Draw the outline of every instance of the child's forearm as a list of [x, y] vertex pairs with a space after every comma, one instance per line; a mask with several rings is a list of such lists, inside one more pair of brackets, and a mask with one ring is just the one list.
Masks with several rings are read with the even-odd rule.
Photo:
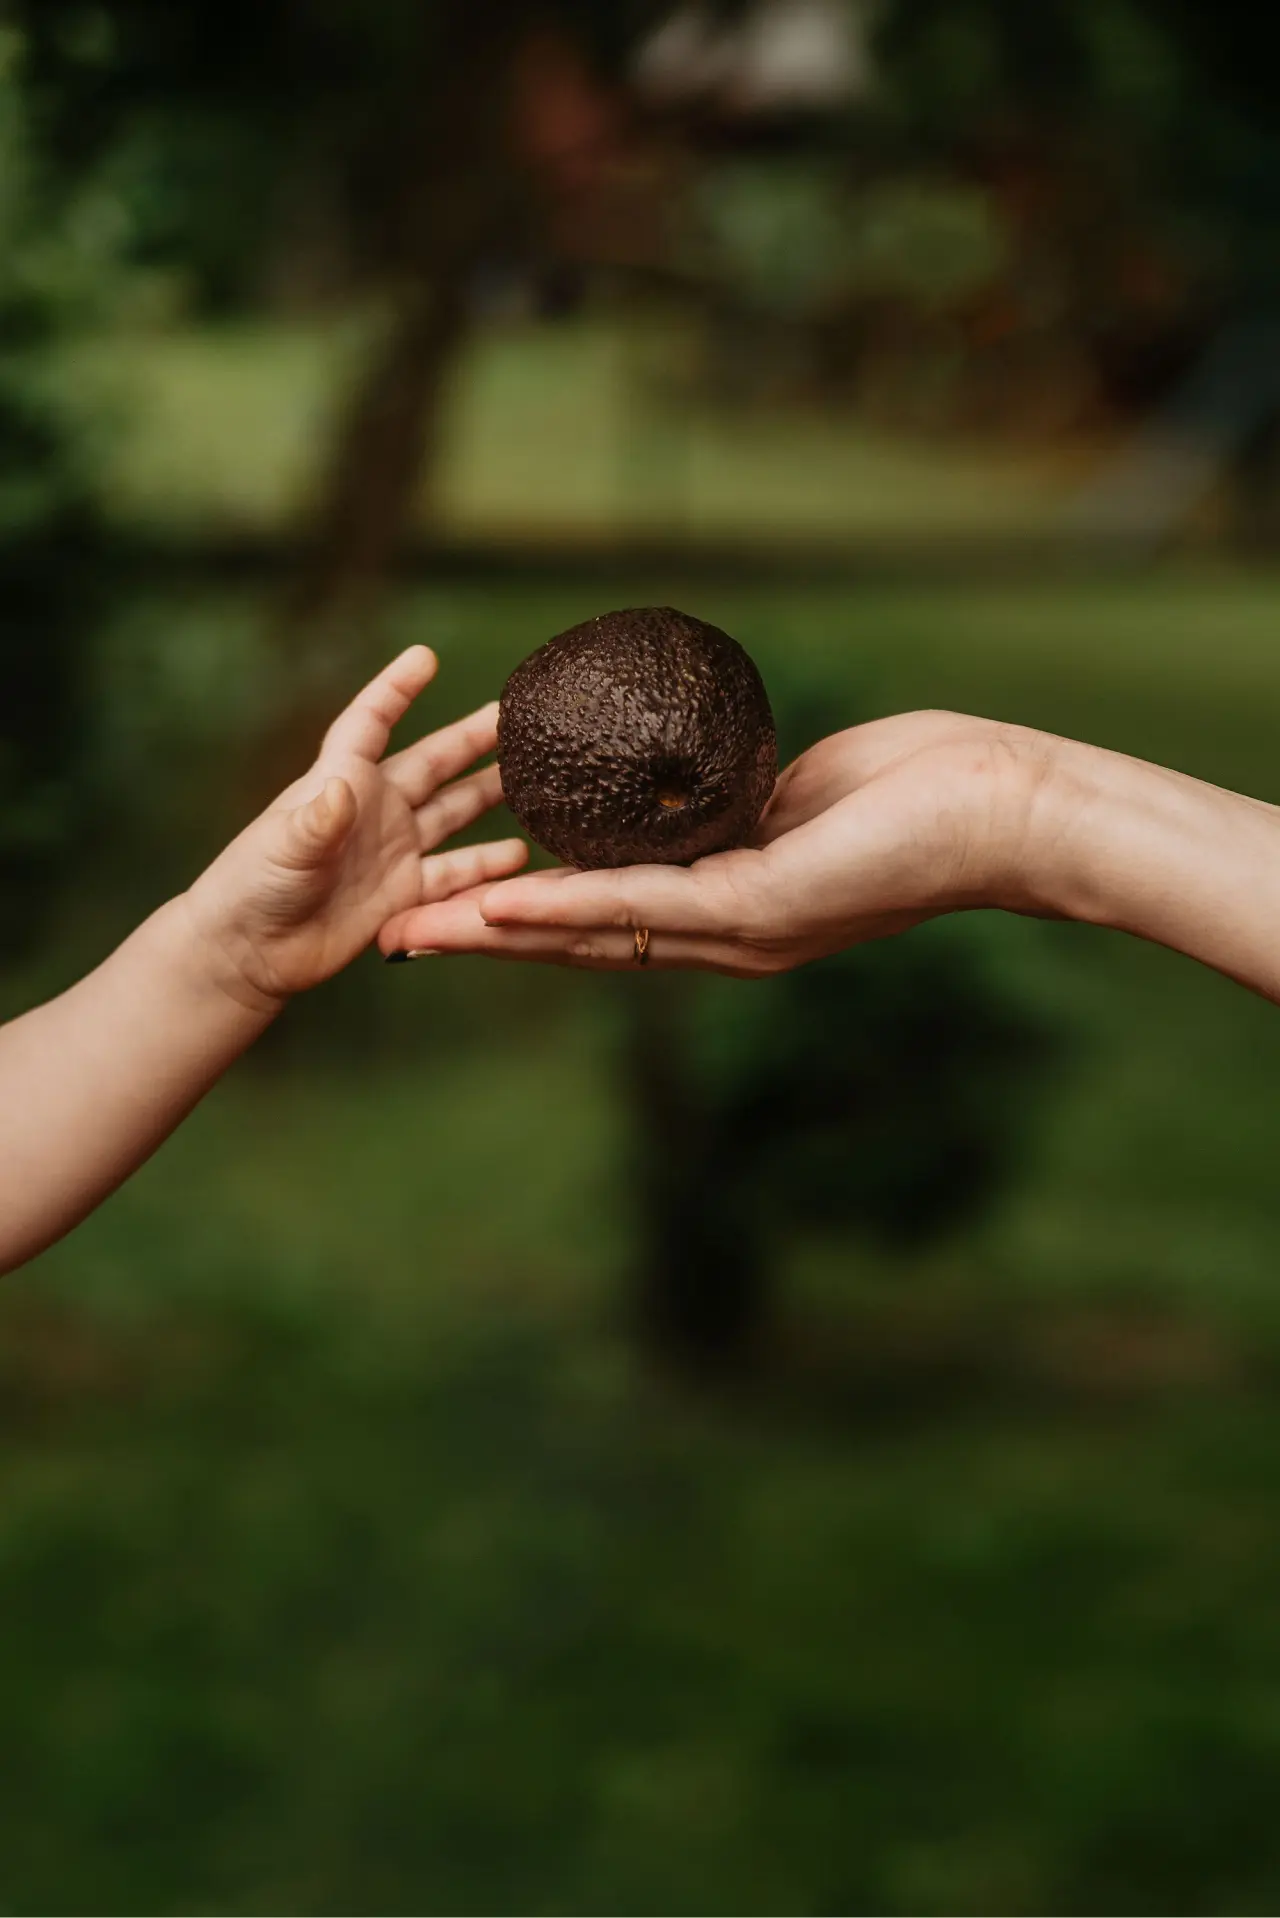
[[14, 1269], [65, 1234], [144, 1162], [229, 1066], [271, 1022], [272, 1011], [239, 1002], [209, 974], [187, 926], [185, 902], [177, 899], [157, 912], [96, 971], [55, 1000], [0, 1028], [0, 1272]]
[[1173, 948], [1224, 973], [1270, 999], [1280, 1001], [1280, 809], [1142, 761], [1068, 741], [1055, 742], [1053, 771], [1031, 840], [1033, 855], [1028, 887], [1039, 903], [1062, 916], [1116, 928]]

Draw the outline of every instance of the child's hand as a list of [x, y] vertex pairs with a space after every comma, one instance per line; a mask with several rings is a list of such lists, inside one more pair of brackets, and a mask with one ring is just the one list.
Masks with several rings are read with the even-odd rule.
[[364, 689], [328, 730], [315, 765], [227, 848], [184, 897], [200, 963], [220, 988], [255, 1010], [274, 1010], [287, 998], [332, 976], [367, 947], [390, 917], [516, 871], [528, 856], [523, 842], [512, 839], [436, 853], [436, 847], [501, 801], [497, 766], [456, 778], [496, 745], [496, 702], [382, 761], [392, 729], [437, 671], [436, 657], [425, 645], [407, 650]]

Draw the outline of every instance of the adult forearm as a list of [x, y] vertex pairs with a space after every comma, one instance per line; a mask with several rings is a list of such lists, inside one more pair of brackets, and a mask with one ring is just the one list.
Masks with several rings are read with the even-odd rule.
[[1057, 743], [1029, 842], [1033, 849], [1029, 887], [1041, 908], [1074, 919], [1122, 930], [1185, 953], [1280, 1002], [1280, 809], [1124, 755], [1064, 741]]
[[0, 1272], [21, 1264], [68, 1231], [141, 1164], [270, 1021], [270, 1013], [240, 1004], [205, 974], [193, 950], [182, 900], [162, 908], [93, 973], [60, 997], [0, 1029]]

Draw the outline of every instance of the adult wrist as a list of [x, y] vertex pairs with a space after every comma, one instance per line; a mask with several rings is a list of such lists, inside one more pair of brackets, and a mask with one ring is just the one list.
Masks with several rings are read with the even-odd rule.
[[1280, 993], [1280, 809], [1134, 757], [1064, 740], [1054, 745], [1030, 840], [1029, 889], [1038, 905], [1023, 908], [1130, 933], [1182, 952], [1274, 998]]
[[1015, 909], [1044, 916], [1098, 924], [1111, 924], [1121, 904], [1116, 858], [1126, 804], [1124, 781], [1117, 776], [1124, 763], [1122, 756], [1070, 739], [1037, 733], [1027, 753], [1033, 767], [1018, 869], [1019, 904]]
[[1168, 890], [1170, 862], [1176, 862], [1182, 839], [1195, 823], [1196, 802], [1188, 794], [1208, 795], [1214, 791], [1155, 765], [1079, 741], [1043, 733], [1025, 734], [1021, 754], [1027, 768], [1027, 789], [1012, 882], [1013, 910], [1144, 933], [1150, 900]]
[[1073, 917], [1067, 903], [1071, 888], [1062, 859], [1062, 825], [1077, 814], [1077, 787], [1088, 771], [1073, 764], [1074, 742], [1028, 728], [989, 722], [977, 737], [949, 748], [958, 757], [954, 775], [965, 798], [959, 813], [963, 849], [953, 896], [947, 898], [946, 909], [993, 908], [1030, 916]]

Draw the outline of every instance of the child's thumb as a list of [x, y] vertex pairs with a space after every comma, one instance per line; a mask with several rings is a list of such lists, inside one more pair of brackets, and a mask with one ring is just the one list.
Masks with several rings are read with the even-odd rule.
[[284, 859], [287, 864], [299, 870], [313, 868], [335, 854], [348, 835], [356, 819], [357, 805], [355, 794], [347, 781], [339, 777], [330, 777], [322, 790], [309, 801], [285, 815]]

